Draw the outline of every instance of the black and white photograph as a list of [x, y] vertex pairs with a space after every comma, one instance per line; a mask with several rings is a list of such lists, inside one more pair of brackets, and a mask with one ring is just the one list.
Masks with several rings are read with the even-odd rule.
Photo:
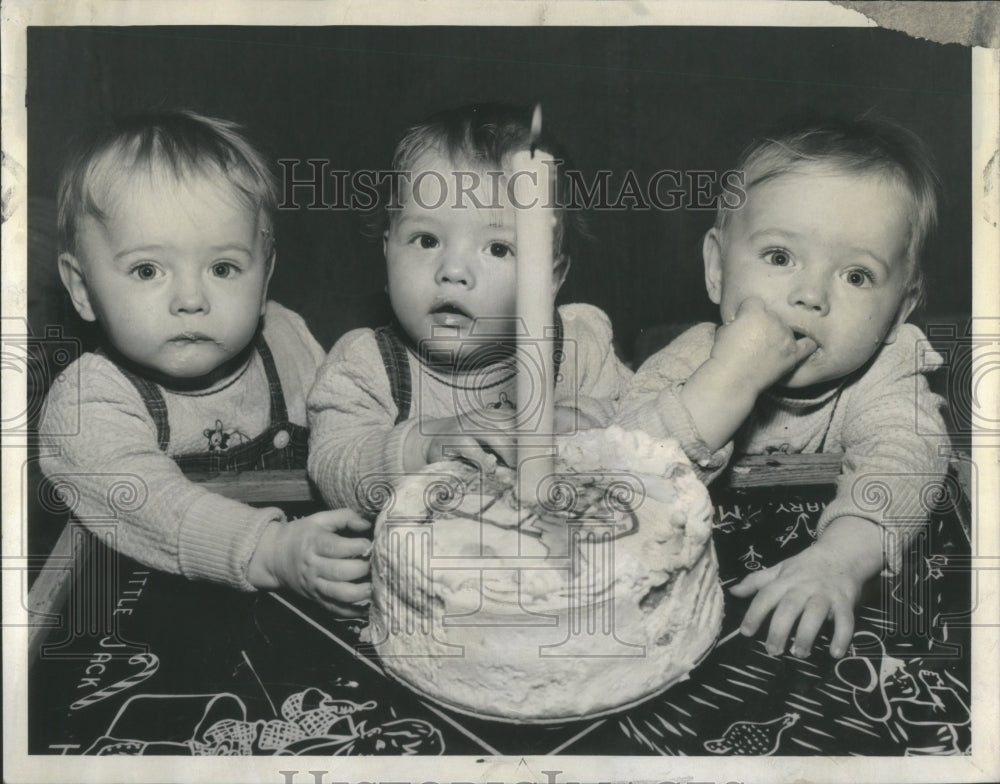
[[913, 24], [826, 2], [329, 3], [325, 2], [3, 4], [3, 511], [4, 779], [8, 781], [522, 782], [989, 781], [998, 778], [998, 473], [1000, 374], [998, 105], [1000, 16], [994, 3], [958, 3], [973, 23], [966, 38], [926, 33], [935, 2]]

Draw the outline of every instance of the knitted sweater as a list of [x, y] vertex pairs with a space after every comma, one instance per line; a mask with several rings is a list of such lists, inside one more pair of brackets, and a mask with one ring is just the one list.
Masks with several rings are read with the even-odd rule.
[[[371, 516], [378, 506], [364, 497], [364, 489], [372, 478], [404, 474], [403, 447], [407, 436], [420, 420], [449, 417], [491, 406], [498, 407], [516, 401], [516, 377], [508, 363], [502, 362], [466, 376], [446, 376], [425, 366], [414, 352], [407, 350], [414, 412], [407, 421], [396, 424], [398, 411], [391, 392], [390, 384], [372, 329], [359, 329], [348, 333], [337, 342], [320, 369], [308, 402], [310, 431], [309, 472], [326, 501], [333, 506], [348, 506]], [[563, 357], [556, 379], [554, 404], [572, 406], [602, 424], [607, 424], [632, 374], [618, 359], [613, 348], [611, 324], [605, 313], [590, 305], [578, 304], [559, 307], [564, 329]]]
[[690, 329], [644, 363], [635, 376], [616, 419], [624, 426], [642, 427], [657, 435], [675, 437], [705, 476], [711, 477], [725, 466], [732, 454], [753, 455], [772, 453], [844, 453], [835, 499], [823, 511], [817, 529], [820, 534], [835, 518], [855, 515], [890, 529], [895, 535], [884, 537], [889, 568], [898, 569], [902, 549], [927, 520], [930, 488], [946, 474], [948, 437], [940, 412], [944, 399], [930, 391], [925, 375], [944, 364], [918, 328], [907, 323], [900, 328], [895, 341], [882, 347], [873, 359], [841, 384], [809, 399], [772, 390], [762, 395], [732, 442], [713, 453], [701, 438], [679, 395], [685, 381], [711, 354], [716, 326], [705, 322]]
[[[63, 487], [75, 517], [94, 531], [113, 531], [115, 548], [149, 566], [193, 578], [210, 580], [253, 591], [246, 574], [248, 564], [267, 523], [286, 519], [278, 508], [257, 508], [214, 494], [185, 477], [170, 456], [207, 450], [211, 433], [219, 431], [219, 423], [231, 438], [252, 439], [268, 428], [270, 398], [266, 374], [259, 354], [254, 352], [247, 366], [203, 393], [183, 394], [160, 387], [167, 409], [171, 437], [166, 452], [159, 449], [156, 426], [137, 390], [113, 362], [103, 355], [86, 353], [53, 382], [40, 425], [42, 447], [41, 468], [51, 481]], [[289, 422], [306, 425], [305, 398], [324, 353], [300, 317], [277, 303], [268, 302], [262, 333], [273, 355], [287, 405]]]

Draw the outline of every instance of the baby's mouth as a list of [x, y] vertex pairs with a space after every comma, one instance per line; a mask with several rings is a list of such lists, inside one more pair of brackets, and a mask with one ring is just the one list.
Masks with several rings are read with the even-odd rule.
[[793, 338], [797, 341], [802, 338], [810, 338], [819, 348], [819, 342], [815, 336], [809, 332], [804, 331], [793, 327], [792, 330], [793, 334]]
[[443, 326], [461, 327], [469, 325], [475, 318], [462, 308], [454, 303], [443, 303], [433, 308], [430, 313], [433, 321], [437, 324]]
[[193, 332], [186, 332], [181, 334], [177, 335], [170, 339], [170, 343], [182, 345], [202, 343], [211, 342], [215, 342], [213, 338], [203, 333]]

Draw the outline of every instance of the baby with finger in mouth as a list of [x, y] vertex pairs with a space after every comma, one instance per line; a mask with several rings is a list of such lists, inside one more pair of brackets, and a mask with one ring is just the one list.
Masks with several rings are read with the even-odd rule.
[[[924, 144], [912, 133], [884, 120], [863, 119], [800, 124], [752, 144], [741, 158], [746, 201], [735, 209], [723, 203], [702, 245], [706, 287], [710, 299], [720, 307], [722, 326], [697, 324], [643, 364], [618, 412], [618, 424], [676, 437], [707, 480], [715, 477], [733, 456], [775, 453], [844, 453], [836, 495], [821, 514], [816, 542], [801, 553], [745, 578], [730, 590], [738, 597], [753, 597], [741, 630], [752, 636], [770, 614], [766, 648], [774, 655], [783, 652], [792, 633], [792, 654], [807, 657], [825, 620], [834, 619], [830, 654], [844, 656], [854, 628], [854, 607], [864, 582], [884, 568], [899, 570], [904, 548], [927, 522], [927, 513], [919, 501], [946, 474], [947, 431], [940, 413], [943, 400], [931, 392], [925, 376], [943, 364], [918, 327], [904, 322], [922, 298], [921, 254], [936, 220], [937, 177]], [[873, 482], [888, 492], [890, 503], [875, 509], [864, 501]]]

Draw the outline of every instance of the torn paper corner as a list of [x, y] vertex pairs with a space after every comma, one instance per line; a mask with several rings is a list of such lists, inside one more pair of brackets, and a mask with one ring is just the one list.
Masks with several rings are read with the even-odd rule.
[[861, 13], [882, 27], [903, 32], [911, 36], [944, 44], [951, 43], [988, 48], [1000, 49], [1000, 2], [924, 2], [916, 3], [831, 0], [835, 4]]

